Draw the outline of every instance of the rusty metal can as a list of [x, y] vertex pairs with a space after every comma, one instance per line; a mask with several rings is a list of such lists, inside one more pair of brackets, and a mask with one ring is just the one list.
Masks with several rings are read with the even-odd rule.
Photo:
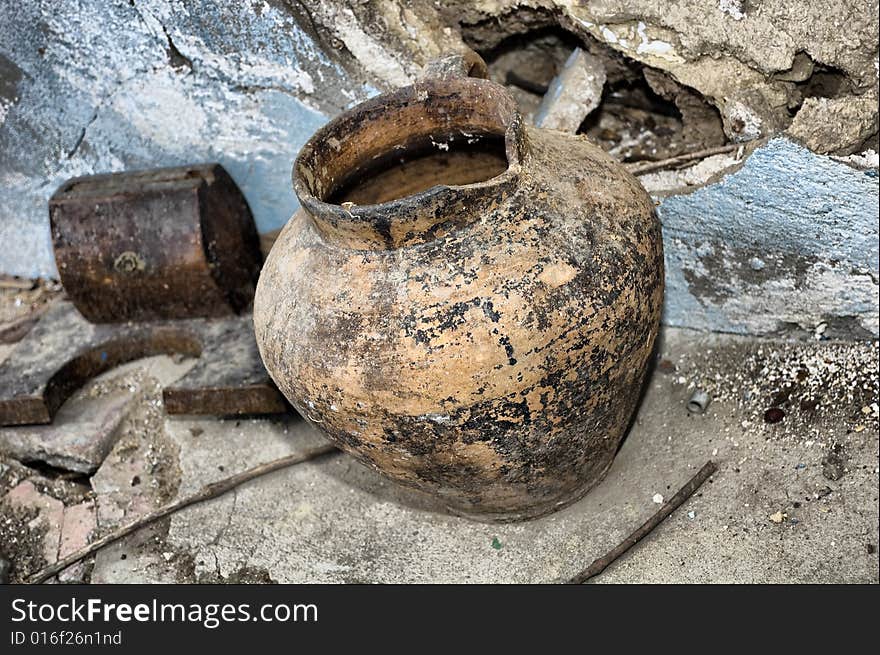
[[85, 318], [94, 323], [158, 320], [220, 316], [238, 313], [251, 303], [261, 264], [258, 235], [247, 202], [228, 173], [218, 164], [199, 165], [75, 178], [64, 183], [50, 199], [49, 212], [57, 268], [66, 293]]

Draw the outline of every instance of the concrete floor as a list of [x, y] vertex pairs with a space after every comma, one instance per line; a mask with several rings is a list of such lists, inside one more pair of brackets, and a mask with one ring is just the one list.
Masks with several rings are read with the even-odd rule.
[[[636, 420], [604, 482], [577, 504], [544, 518], [520, 524], [487, 525], [448, 515], [426, 498], [397, 487], [343, 454], [335, 454], [266, 476], [222, 497], [185, 510], [100, 552], [92, 564], [67, 573], [66, 578], [108, 582], [552, 582], [567, 579], [620, 541], [659, 508], [654, 496], [668, 498], [710, 458], [720, 469], [695, 496], [595, 582], [878, 582], [878, 343], [780, 342], [668, 329]], [[116, 443], [95, 474], [73, 478], [25, 467], [8, 457], [0, 465], [0, 496], [29, 479], [40, 492], [74, 506], [92, 504], [98, 532], [172, 498], [259, 463], [322, 443], [322, 438], [296, 417], [267, 420], [178, 419], [165, 417], [159, 398], [161, 385], [182, 374], [191, 363], [158, 356], [103, 375], [69, 403], [100, 401], [101, 396], [129, 389], [133, 405], [117, 431]], [[0, 504], [4, 555], [13, 562], [13, 579], [53, 558], [41, 512], [16, 513]], [[714, 399], [704, 415], [689, 415], [685, 405], [695, 387], [706, 388]], [[763, 413], [775, 403], [786, 415], [779, 423], [766, 423]]]

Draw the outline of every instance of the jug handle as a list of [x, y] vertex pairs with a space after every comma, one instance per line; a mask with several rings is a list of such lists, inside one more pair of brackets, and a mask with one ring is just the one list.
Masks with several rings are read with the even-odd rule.
[[464, 52], [446, 55], [431, 60], [424, 66], [421, 76], [423, 80], [432, 79], [473, 77], [487, 79], [488, 75], [487, 65], [480, 55], [469, 49]]

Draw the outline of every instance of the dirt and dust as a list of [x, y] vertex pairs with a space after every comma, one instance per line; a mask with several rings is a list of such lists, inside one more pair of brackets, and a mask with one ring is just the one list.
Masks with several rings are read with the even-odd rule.
[[858, 435], [869, 429], [878, 430], [878, 397], [880, 390], [878, 379], [878, 342], [805, 342], [759, 341], [743, 339], [726, 348], [724, 358], [712, 347], [695, 353], [684, 353], [677, 362], [662, 361], [661, 370], [666, 370], [689, 389], [703, 389], [715, 400], [731, 400], [744, 412], [744, 420], [776, 440], [797, 440], [814, 443], [830, 448], [836, 443], [822, 427], [825, 420], [844, 421], [847, 439], [859, 440]]
[[[165, 436], [161, 390], [167, 380], [156, 379], [164, 376], [177, 374], [188, 362], [174, 363], [164, 357], [137, 361], [112, 371], [90, 382], [75, 395], [74, 399], [98, 398], [123, 391], [132, 395], [132, 406], [117, 430], [117, 439], [113, 448], [96, 473], [91, 477], [46, 467], [25, 466], [7, 457], [0, 458], [0, 498], [24, 480], [30, 481], [39, 493], [60, 501], [68, 507], [93, 499], [97, 502], [97, 536], [138, 514], [162, 504], [175, 496], [180, 477], [175, 446]], [[12, 563], [12, 581], [20, 581], [45, 563], [43, 536], [34, 526], [43, 526], [43, 522], [35, 522], [30, 528], [19, 515], [20, 511], [0, 507], [0, 522], [5, 524], [0, 554]], [[158, 359], [168, 360], [165, 366], [155, 366]], [[7, 535], [19, 535], [16, 539], [7, 539]]]
[[0, 505], [0, 557], [10, 563], [9, 581], [13, 583], [20, 582], [47, 564], [44, 554], [43, 540], [48, 528], [38, 520], [38, 513], [37, 509], [25, 510]]

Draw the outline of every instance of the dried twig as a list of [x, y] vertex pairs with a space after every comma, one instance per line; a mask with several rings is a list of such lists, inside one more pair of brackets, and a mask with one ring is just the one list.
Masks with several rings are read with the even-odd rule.
[[0, 326], [0, 344], [11, 344], [21, 340], [34, 326], [39, 320], [53, 305], [58, 298], [53, 298], [46, 302], [38, 304], [31, 308], [28, 313]]
[[184, 508], [222, 495], [244, 483], [277, 470], [307, 461], [335, 451], [337, 447], [327, 444], [299, 454], [290, 455], [257, 466], [240, 473], [204, 486], [200, 490], [193, 494], [166, 504], [122, 527], [118, 528], [84, 547], [46, 567], [30, 577], [29, 582], [34, 585], [43, 582], [70, 566], [110, 544], [134, 532], [143, 527]]
[[0, 277], [0, 289], [29, 290], [33, 289], [38, 285], [38, 280], [30, 278], [25, 278], [3, 274]]
[[729, 144], [683, 154], [678, 156], [666, 159], [654, 161], [646, 161], [624, 164], [628, 171], [634, 175], [640, 175], [646, 173], [673, 167], [677, 165], [706, 158], [710, 156], [732, 152], [740, 148], [742, 144]]
[[714, 462], [708, 461], [697, 474], [652, 516], [641, 526], [616, 547], [603, 556], [595, 560], [590, 566], [567, 582], [571, 584], [581, 584], [593, 577], [598, 575], [654, 529], [676, 509], [691, 497], [707, 479], [717, 471], [717, 467]]

